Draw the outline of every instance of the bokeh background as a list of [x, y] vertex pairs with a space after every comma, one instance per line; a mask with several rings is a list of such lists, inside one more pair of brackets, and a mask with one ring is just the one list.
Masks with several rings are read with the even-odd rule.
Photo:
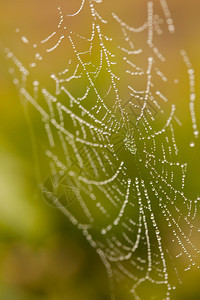
[[[43, 201], [38, 193], [34, 170], [30, 135], [22, 106], [17, 91], [12, 83], [12, 79], [8, 71], [8, 63], [5, 58], [2, 50], [4, 46], [11, 48], [13, 52], [18, 53], [26, 60], [27, 52], [21, 49], [18, 43], [15, 28], [20, 28], [24, 35], [29, 37], [31, 41], [38, 40], [53, 31], [58, 21], [57, 6], [60, 4], [64, 11], [74, 12], [80, 5], [81, 1], [77, 0], [73, 1], [39, 0], [32, 1], [24, 0], [9, 0], [0, 2], [0, 39], [1, 43], [0, 64], [0, 299], [4, 300], [48, 300], [104, 300], [109, 299], [109, 290], [105, 270], [98, 257], [82, 236], [58, 210], [49, 206]], [[199, 15], [200, 7], [200, 2], [196, 0], [170, 0], [168, 2], [176, 27], [176, 36], [170, 41], [178, 47], [186, 49], [196, 73], [197, 90], [196, 111], [198, 124], [200, 125], [200, 61], [199, 57], [200, 49], [200, 19]], [[183, 127], [177, 129], [177, 139], [182, 152], [182, 158], [189, 163], [190, 178], [186, 185], [187, 193], [194, 198], [200, 193], [200, 144], [198, 139], [194, 148], [190, 148], [189, 144], [193, 140], [191, 123], [188, 106], [189, 100], [187, 74], [179, 90], [172, 91], [178, 109], [178, 116], [183, 123]], [[176, 299], [200, 300], [200, 274], [193, 274], [185, 279], [184, 284], [177, 292]], [[111, 0], [109, 4], [127, 15], [126, 21], [132, 20], [131, 10], [138, 9], [137, 20], [144, 19], [143, 1], [133, 0], [124, 2]], [[186, 72], [185, 66], [177, 63], [173, 68], [168, 70], [172, 75]], [[175, 59], [173, 55], [173, 46], [166, 42], [171, 58]], [[75, 24], [78, 28], [81, 24]]]

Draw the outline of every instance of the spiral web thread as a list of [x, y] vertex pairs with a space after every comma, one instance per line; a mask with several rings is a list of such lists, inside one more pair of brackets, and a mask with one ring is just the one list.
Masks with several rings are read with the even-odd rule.
[[[52, 174], [67, 175], [71, 184], [76, 188], [76, 201], [70, 207], [59, 207], [70, 221], [80, 229], [85, 237], [101, 258], [106, 268], [111, 287], [111, 298], [115, 299], [114, 282], [123, 282], [134, 299], [142, 299], [141, 289], [147, 282], [161, 291], [158, 299], [170, 299], [171, 292], [181, 280], [179, 275], [183, 270], [188, 271], [193, 268], [199, 268], [198, 262], [200, 252], [196, 243], [200, 232], [197, 222], [199, 199], [192, 201], [184, 194], [184, 189], [187, 164], [179, 162], [174, 127], [174, 123], [180, 123], [175, 114], [176, 106], [169, 104], [169, 100], [163, 91], [157, 88], [157, 81], [161, 82], [161, 86], [165, 91], [169, 80], [161, 70], [163, 65], [167, 64], [167, 60], [154, 43], [154, 36], [160, 36], [163, 32], [162, 28], [167, 27], [170, 33], [174, 33], [175, 28], [166, 1], [147, 2], [147, 20], [139, 27], [133, 27], [127, 24], [115, 13], [111, 13], [111, 20], [121, 33], [120, 45], [113, 37], [106, 36], [104, 32], [110, 25], [98, 12], [98, 6], [104, 5], [99, 0], [84, 0], [76, 13], [65, 15], [59, 7], [60, 20], [56, 30], [38, 44], [34, 44], [35, 58], [27, 67], [7, 48], [5, 50], [14, 67], [9, 70], [15, 76], [13, 81], [25, 103], [34, 107], [43, 122], [48, 143], [45, 153]], [[33, 90], [27, 85], [33, 69], [42, 61], [45, 54], [54, 52], [67, 41], [73, 52], [73, 56], [68, 61], [68, 67], [56, 74], [49, 75], [55, 84], [55, 93], [50, 92], [36, 80], [32, 81]], [[86, 9], [91, 18], [91, 37], [85, 37], [71, 31], [64, 25], [65, 19], [77, 17]], [[194, 136], [198, 138], [198, 132], [194, 107], [196, 95], [194, 71], [185, 51], [180, 51], [188, 71], [190, 87], [190, 107]], [[136, 47], [134, 36], [144, 36], [147, 51]], [[163, 18], [153, 12], [156, 5], [160, 5]], [[135, 81], [137, 77], [143, 84], [145, 88], [137, 90]], [[77, 96], [77, 88], [70, 90], [70, 86], [82, 87], [82, 95]], [[23, 35], [21, 41], [31, 47], [31, 42]], [[127, 86], [119, 86], [123, 78], [127, 78]], [[145, 64], [140, 64], [140, 58], [144, 54]], [[82, 42], [85, 50], [79, 49]], [[44, 55], [39, 50], [42, 44]], [[120, 65], [120, 72], [116, 67]]]

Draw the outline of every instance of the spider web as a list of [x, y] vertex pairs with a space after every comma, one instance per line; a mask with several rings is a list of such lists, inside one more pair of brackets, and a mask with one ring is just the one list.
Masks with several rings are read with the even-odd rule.
[[[145, 22], [138, 27], [129, 26], [117, 13], [111, 12], [109, 21], [105, 20], [98, 11], [102, 5], [100, 0], [83, 0], [78, 10], [71, 14], [64, 14], [59, 7], [60, 19], [56, 30], [38, 44], [33, 44], [34, 58], [26, 67], [9, 49], [5, 50], [14, 67], [9, 70], [14, 76], [14, 82], [27, 109], [34, 108], [35, 112], [33, 128], [38, 121], [43, 123], [44, 133], [39, 133], [42, 127], [36, 127], [36, 136], [41, 135], [41, 139], [37, 138], [33, 143], [34, 148], [38, 148], [40, 156], [45, 152], [45, 159], [37, 162], [41, 170], [49, 166], [50, 174], [67, 178], [69, 184], [76, 188], [76, 200], [68, 206], [59, 205], [59, 201], [55, 203], [69, 219], [82, 233], [101, 258], [106, 268], [111, 288], [111, 298], [115, 300], [115, 283], [123, 282], [133, 299], [146, 299], [143, 290], [149, 286], [155, 299], [170, 299], [171, 292], [181, 280], [179, 274], [190, 269], [199, 268], [199, 250], [197, 242], [199, 236], [198, 219], [199, 199], [191, 200], [185, 195], [184, 189], [187, 165], [179, 161], [174, 128], [179, 121], [175, 114], [176, 108], [167, 95], [170, 80], [164, 73], [164, 66], [169, 62], [154, 42], [166, 29], [173, 34], [175, 29], [166, 1], [147, 2]], [[37, 80], [33, 80], [31, 75], [46, 55], [53, 55], [63, 44], [67, 51], [67, 66], [58, 72], [49, 75], [56, 90], [51, 91]], [[195, 99], [195, 78], [193, 69], [186, 52], [180, 51], [188, 71], [190, 87], [190, 109], [194, 138], [199, 137], [194, 107]], [[87, 30], [88, 37], [74, 32], [70, 23], [73, 17], [77, 20], [86, 10], [91, 28]], [[31, 48], [31, 44], [25, 36], [21, 36], [21, 41]], [[110, 32], [111, 23], [116, 29], [117, 34]], [[41, 188], [42, 179], [38, 176]]]

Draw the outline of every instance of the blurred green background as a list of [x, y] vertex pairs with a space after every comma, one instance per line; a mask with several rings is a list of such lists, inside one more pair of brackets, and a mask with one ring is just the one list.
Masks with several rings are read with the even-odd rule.
[[[109, 290], [105, 271], [98, 257], [82, 236], [59, 211], [47, 205], [38, 195], [34, 171], [30, 136], [23, 110], [19, 97], [8, 72], [8, 64], [1, 52], [0, 61], [0, 237], [0, 300], [22, 300], [26, 299], [51, 300], [100, 300], [109, 299]], [[59, 3], [67, 11], [72, 11], [79, 7], [81, 2], [77, 0], [73, 2], [48, 0], [39, 1], [17, 0], [8, 0], [0, 2], [0, 36], [2, 45], [8, 46], [15, 52], [19, 52], [15, 31], [16, 26], [23, 29], [23, 33], [34, 41], [40, 37], [41, 27], [44, 36], [53, 31], [57, 21], [57, 7]], [[196, 111], [199, 125], [200, 117], [200, 61], [199, 57], [200, 49], [200, 20], [199, 16], [200, 6], [200, 1], [194, 0], [168, 0], [176, 28], [176, 34], [174, 38], [177, 47], [186, 49], [196, 72], [197, 90], [197, 100]], [[197, 195], [200, 185], [199, 165], [200, 157], [199, 141], [194, 149], [189, 147], [189, 142], [193, 140], [188, 105], [188, 85], [187, 83], [178, 90], [174, 91], [174, 97], [178, 110], [178, 116], [183, 122], [183, 126], [177, 129], [178, 143], [182, 150], [182, 158], [190, 163], [189, 168], [191, 175], [190, 182], [187, 186], [189, 194], [193, 197]], [[195, 274], [185, 279], [185, 284], [177, 292], [177, 299], [200, 300], [199, 274]], [[129, 4], [139, 9], [138, 19], [143, 15], [140, 6], [140, 2], [128, 1], [126, 7], [124, 3], [110, 1], [110, 6], [115, 5], [120, 10], [127, 14], [127, 20], [131, 19]], [[176, 73], [185, 72], [185, 66], [176, 64], [171, 72]], [[27, 54], [24, 52], [24, 60]]]

